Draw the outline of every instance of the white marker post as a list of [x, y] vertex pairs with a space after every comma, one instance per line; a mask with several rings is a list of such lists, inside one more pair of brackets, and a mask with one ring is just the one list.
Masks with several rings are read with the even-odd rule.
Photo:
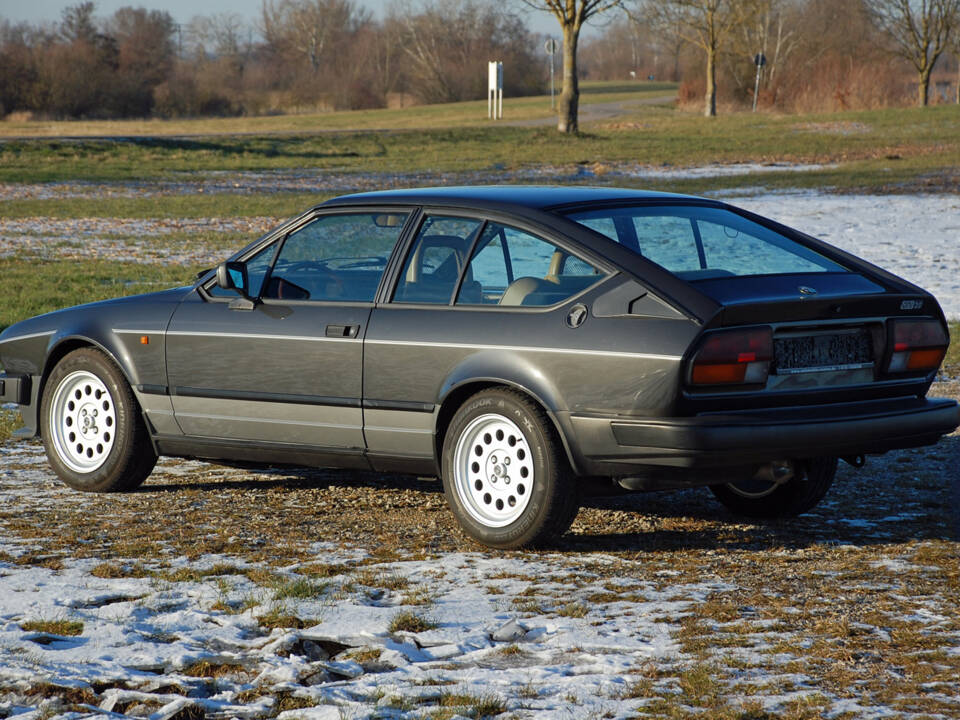
[[503, 63], [500, 61], [490, 61], [488, 64], [488, 118], [493, 119], [502, 119], [503, 76]]

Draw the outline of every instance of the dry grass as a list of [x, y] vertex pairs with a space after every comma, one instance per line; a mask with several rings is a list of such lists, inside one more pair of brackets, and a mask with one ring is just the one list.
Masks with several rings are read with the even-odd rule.
[[588, 608], [583, 603], [577, 602], [573, 602], [563, 605], [557, 612], [558, 615], [563, 617], [578, 618], [583, 618], [589, 613]]
[[66, 636], [78, 636], [82, 634], [84, 627], [82, 622], [64, 619], [39, 619], [21, 622], [20, 626], [24, 631], [45, 633], [53, 635]]
[[403, 610], [392, 616], [387, 630], [391, 633], [403, 632], [418, 633], [434, 629], [438, 627], [435, 622], [421, 615], [411, 611]]
[[205, 660], [201, 660], [193, 663], [181, 670], [180, 673], [188, 677], [201, 678], [216, 678], [246, 674], [245, 670], [242, 666], [235, 664], [214, 662]]
[[271, 608], [268, 612], [257, 617], [257, 621], [262, 628], [269, 629], [303, 629], [317, 624], [318, 620], [312, 619], [303, 619], [290, 612], [285, 608]]

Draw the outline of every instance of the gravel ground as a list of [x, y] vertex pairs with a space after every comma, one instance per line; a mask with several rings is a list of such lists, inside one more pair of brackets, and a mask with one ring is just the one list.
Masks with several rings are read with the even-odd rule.
[[[81, 717], [106, 710], [161, 720], [195, 720], [202, 717], [371, 718], [531, 717], [628, 718], [633, 716], [747, 718], [960, 717], [960, 550], [960, 435], [955, 433], [933, 447], [889, 453], [856, 470], [842, 464], [834, 488], [817, 510], [791, 521], [758, 524], [731, 517], [703, 490], [587, 499], [570, 533], [540, 553], [488, 553], [461, 538], [435, 479], [324, 470], [246, 471], [188, 461], [164, 460], [145, 486], [128, 495], [88, 495], [66, 489], [50, 474], [36, 442], [0, 445], [0, 685], [0, 715]], [[936, 383], [932, 395], [960, 396], [960, 383]], [[79, 635], [58, 624], [72, 622], [80, 625]]]

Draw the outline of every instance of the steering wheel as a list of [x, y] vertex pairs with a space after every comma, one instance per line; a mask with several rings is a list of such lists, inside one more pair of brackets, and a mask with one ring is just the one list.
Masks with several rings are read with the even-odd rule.
[[328, 288], [326, 295], [330, 297], [335, 297], [342, 294], [343, 284], [342, 278], [328, 267], [325, 261], [314, 261], [309, 260], [295, 262], [281, 270], [280, 278], [282, 279], [284, 275], [291, 275], [301, 272], [315, 272], [324, 274], [324, 280], [333, 286]]

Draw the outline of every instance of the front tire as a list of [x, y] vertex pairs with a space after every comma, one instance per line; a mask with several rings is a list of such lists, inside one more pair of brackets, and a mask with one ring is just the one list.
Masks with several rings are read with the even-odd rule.
[[442, 478], [447, 501], [466, 535], [486, 546], [502, 549], [541, 545], [566, 532], [579, 509], [576, 485], [564, 451], [549, 419], [541, 408], [520, 393], [502, 388], [483, 390], [471, 397], [454, 415], [445, 435], [442, 458]]
[[42, 439], [50, 465], [65, 484], [77, 490], [100, 492], [120, 492], [132, 490], [139, 486], [152, 471], [157, 459], [131, 388], [117, 367], [100, 351], [90, 348], [82, 348], [66, 355], [55, 367], [46, 381], [40, 408], [43, 425]]
[[757, 477], [747, 480], [709, 486], [719, 501], [733, 513], [749, 517], [770, 519], [796, 516], [810, 510], [820, 502], [830, 488], [835, 477], [838, 461], [831, 456], [792, 462], [792, 474], [787, 480], [767, 480]]

